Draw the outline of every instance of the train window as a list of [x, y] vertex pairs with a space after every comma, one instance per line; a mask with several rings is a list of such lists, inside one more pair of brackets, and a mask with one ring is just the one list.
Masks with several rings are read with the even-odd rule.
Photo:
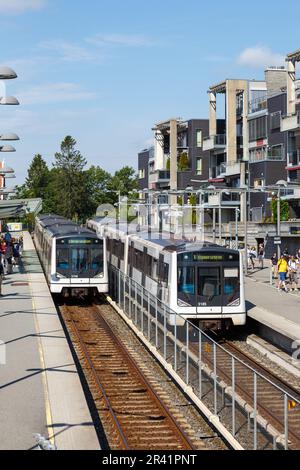
[[223, 288], [224, 300], [224, 305], [229, 305], [233, 303], [233, 302], [237, 303], [238, 300], [239, 302], [240, 296], [240, 288], [239, 273], [239, 269], [224, 269], [224, 284]]
[[102, 250], [99, 248], [95, 248], [91, 249], [91, 269], [94, 271], [95, 275], [99, 274], [103, 272], [103, 250]]
[[179, 267], [178, 270], [178, 293], [191, 294], [195, 295], [195, 269], [192, 267]]
[[205, 297], [212, 298], [216, 296], [221, 296], [220, 268], [198, 268], [198, 293], [201, 297]]
[[72, 271], [75, 275], [77, 273], [81, 273], [84, 271], [86, 272], [88, 269], [88, 249], [78, 248], [72, 248], [71, 253]]
[[61, 274], [64, 274], [69, 268], [69, 250], [65, 248], [57, 248], [57, 272]]

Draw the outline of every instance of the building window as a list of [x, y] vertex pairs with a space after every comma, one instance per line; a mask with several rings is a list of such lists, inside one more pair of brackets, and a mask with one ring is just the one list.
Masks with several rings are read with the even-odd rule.
[[250, 120], [249, 123], [249, 138], [250, 142], [262, 139], [265, 139], [267, 136], [267, 116], [263, 116], [256, 119]]
[[255, 162], [265, 160], [267, 159], [267, 147], [265, 146], [249, 150], [249, 158], [250, 162]]
[[202, 175], [202, 158], [197, 158], [196, 163], [196, 174], [198, 175]]
[[263, 179], [255, 179], [254, 182], [254, 189], [256, 189], [261, 188], [265, 186], [265, 180]]
[[281, 111], [273, 113], [270, 116], [270, 130], [280, 129], [281, 123]]
[[202, 148], [203, 139], [203, 135], [202, 130], [198, 129], [196, 132], [196, 144], [197, 148]]
[[145, 177], [145, 169], [140, 169], [139, 172], [139, 179], [144, 179]]

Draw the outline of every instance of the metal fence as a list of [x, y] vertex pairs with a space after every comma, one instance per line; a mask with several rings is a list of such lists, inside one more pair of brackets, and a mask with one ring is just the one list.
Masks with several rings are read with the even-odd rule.
[[[297, 399], [229, 352], [210, 337], [190, 322], [178, 315], [147, 290], [114, 267], [110, 265], [110, 286], [112, 298], [143, 335], [156, 349], [162, 358], [170, 364], [178, 376], [191, 388], [193, 392], [220, 421], [245, 449], [273, 449], [282, 448], [288, 450], [297, 437], [294, 431], [295, 417], [300, 411]], [[274, 417], [271, 422], [266, 420], [266, 414], [273, 413]]]

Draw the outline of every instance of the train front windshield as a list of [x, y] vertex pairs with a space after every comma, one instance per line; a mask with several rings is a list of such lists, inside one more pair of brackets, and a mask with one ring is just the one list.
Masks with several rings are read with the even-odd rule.
[[56, 269], [58, 274], [65, 277], [82, 278], [90, 278], [95, 277], [103, 273], [104, 266], [103, 263], [103, 241], [99, 239], [87, 238], [78, 238], [70, 239], [66, 238], [66, 239], [57, 240], [57, 257], [56, 261], [57, 265]]
[[239, 254], [227, 251], [221, 252], [197, 252], [178, 254], [178, 306], [201, 307], [216, 307], [237, 306], [240, 302], [240, 275]]

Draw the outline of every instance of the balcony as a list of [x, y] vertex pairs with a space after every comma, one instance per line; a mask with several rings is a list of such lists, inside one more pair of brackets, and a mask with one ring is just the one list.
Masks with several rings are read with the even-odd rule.
[[210, 179], [215, 179], [222, 178], [225, 176], [226, 172], [226, 164], [224, 163], [221, 164], [210, 168]]
[[216, 135], [204, 138], [203, 143], [203, 151], [218, 149], [224, 149], [226, 146], [226, 135], [224, 134], [220, 134]]
[[236, 162], [232, 163], [228, 163], [225, 165], [226, 169], [226, 176], [230, 176], [239, 175], [241, 170], [241, 163], [239, 162]]
[[281, 199], [286, 200], [299, 200], [300, 198], [300, 188], [297, 188], [293, 189], [282, 189], [281, 192]]
[[287, 169], [292, 169], [300, 166], [300, 149], [298, 149], [288, 154], [288, 165]]
[[236, 193], [232, 193], [224, 191], [224, 192], [219, 193], [217, 194], [213, 194], [208, 196], [208, 207], [215, 206], [228, 207], [232, 208], [233, 207], [239, 207], [240, 205], [240, 194]]
[[166, 170], [152, 170], [150, 173], [149, 179], [149, 183], [151, 184], [162, 183], [168, 183], [170, 180], [170, 171]]
[[260, 112], [267, 110], [267, 98], [266, 96], [264, 97], [258, 98], [249, 102], [249, 114]]
[[250, 163], [253, 163], [261, 161], [283, 161], [285, 158], [284, 147], [280, 145], [280, 148], [272, 149], [267, 150], [266, 148], [260, 149], [251, 149], [249, 153], [249, 159]]
[[290, 115], [283, 115], [281, 119], [281, 132], [290, 131], [300, 129], [300, 114], [298, 111], [297, 113]]

